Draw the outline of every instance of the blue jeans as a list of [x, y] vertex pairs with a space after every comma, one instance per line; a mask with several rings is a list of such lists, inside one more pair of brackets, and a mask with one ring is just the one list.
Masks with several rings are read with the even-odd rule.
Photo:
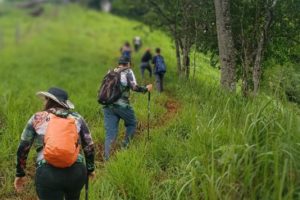
[[147, 70], [149, 71], [149, 76], [151, 79], [152, 75], [152, 70], [150, 64], [147, 62], [142, 62], [140, 66], [141, 73], [142, 77], [143, 80], [144, 78], [144, 71]]
[[105, 160], [109, 160], [110, 151], [112, 143], [116, 140], [118, 132], [118, 127], [120, 119], [124, 120], [126, 131], [125, 137], [123, 143], [123, 147], [127, 147], [135, 132], [136, 128], [136, 120], [135, 115], [133, 109], [129, 106], [125, 107], [116, 106], [112, 106], [114, 107], [105, 107], [103, 108], [104, 114], [104, 124], [106, 133], [105, 142], [105, 148], [104, 152]]

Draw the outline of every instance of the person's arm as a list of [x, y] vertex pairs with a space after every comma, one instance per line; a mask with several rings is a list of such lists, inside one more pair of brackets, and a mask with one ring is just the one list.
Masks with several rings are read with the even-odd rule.
[[81, 116], [80, 121], [81, 127], [79, 132], [81, 140], [82, 146], [84, 153], [86, 161], [86, 165], [88, 173], [89, 174], [91, 174], [95, 169], [94, 160], [95, 154], [93, 141], [91, 135], [91, 134], [84, 119]]
[[127, 78], [128, 84], [131, 89], [132, 90], [136, 92], [139, 92], [146, 93], [148, 90], [146, 86], [139, 86], [136, 81], [136, 79], [132, 70], [130, 68], [130, 72], [128, 73], [127, 74]]
[[155, 65], [156, 60], [156, 56], [154, 56], [152, 60], [152, 64]]
[[16, 177], [24, 177], [25, 175], [25, 171], [27, 158], [31, 147], [36, 136], [36, 132], [33, 126], [33, 120], [35, 116], [32, 116], [31, 118], [24, 129], [21, 137], [21, 141], [18, 148], [17, 153], [17, 158], [16, 173]]
[[146, 62], [148, 58], [147, 59], [147, 55], [148, 54], [144, 53], [141, 60], [142, 62]]
[[152, 57], [151, 53], [146, 53], [146, 56], [145, 61], [147, 62], [151, 62], [152, 61]]

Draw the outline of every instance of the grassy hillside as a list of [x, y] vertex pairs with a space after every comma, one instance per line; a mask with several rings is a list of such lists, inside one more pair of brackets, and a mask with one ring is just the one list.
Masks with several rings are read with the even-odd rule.
[[[195, 80], [187, 81], [176, 78], [176, 68], [172, 43], [168, 37], [159, 32], [149, 32], [149, 29], [136, 22], [126, 20], [106, 14], [85, 10], [74, 6], [61, 8], [48, 7], [45, 15], [40, 18], [31, 18], [18, 11], [12, 11], [0, 16], [0, 28], [2, 32], [4, 44], [0, 51], [0, 78], [3, 82], [0, 86], [0, 193], [1, 199], [34, 199], [35, 194], [33, 182], [30, 177], [24, 194], [16, 195], [12, 188], [15, 168], [15, 155], [21, 132], [30, 116], [42, 107], [40, 100], [34, 96], [36, 91], [44, 90], [53, 85], [63, 87], [70, 93], [70, 97], [76, 106], [76, 110], [85, 117], [91, 129], [97, 148], [97, 177], [91, 184], [90, 199], [128, 199], [133, 200], [162, 199], [300, 199], [299, 162], [300, 154], [300, 129], [299, 110], [294, 106], [262, 95], [255, 99], [244, 99], [238, 95], [228, 95], [219, 90], [218, 79], [218, 72], [209, 67], [208, 60], [204, 55], [197, 55], [197, 74]], [[120, 47], [125, 40], [130, 40], [136, 35], [141, 35], [146, 46], [153, 47], [160, 46], [167, 62], [168, 72], [166, 79], [166, 93], [159, 95], [155, 91], [152, 95], [151, 110], [151, 141], [146, 141], [146, 132], [141, 131], [146, 127], [147, 113], [147, 95], [132, 94], [132, 102], [139, 121], [139, 135], [127, 151], [118, 150], [109, 162], [103, 164], [101, 154], [104, 139], [103, 116], [101, 108], [96, 101], [96, 92], [101, 79], [108, 69], [116, 64]], [[34, 175], [34, 149], [32, 149], [28, 165], [29, 177]], [[134, 55], [136, 75], [140, 81], [138, 63], [141, 53]]]

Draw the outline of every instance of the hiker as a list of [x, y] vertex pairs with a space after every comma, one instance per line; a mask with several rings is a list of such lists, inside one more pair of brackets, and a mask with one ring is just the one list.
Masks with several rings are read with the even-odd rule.
[[150, 63], [151, 59], [152, 61], [152, 56], [150, 48], [147, 48], [146, 51], [142, 57], [141, 62], [140, 68], [142, 77], [143, 80], [144, 78], [144, 73], [145, 69], [149, 71], [149, 75], [151, 79], [152, 75], [152, 71]]
[[125, 42], [124, 46], [122, 48], [121, 46], [120, 52], [121, 50], [121, 55], [122, 57], [126, 57], [127, 58], [131, 61], [131, 54], [132, 50], [131, 49], [130, 44], [129, 42]]
[[138, 86], [133, 72], [130, 68], [129, 59], [126, 57], [121, 57], [118, 62], [119, 66], [113, 71], [118, 71], [120, 74], [120, 83], [122, 88], [120, 97], [114, 102], [103, 107], [104, 115], [104, 122], [106, 134], [105, 141], [105, 147], [104, 154], [105, 160], [109, 159], [111, 147], [112, 143], [116, 140], [118, 132], [118, 125], [121, 118], [124, 121], [126, 129], [125, 137], [122, 143], [122, 148], [127, 148], [129, 143], [133, 136], [135, 132], [136, 126], [136, 120], [134, 111], [129, 102], [130, 89], [136, 92], [146, 93], [152, 91], [152, 85], [150, 84], [146, 86]]
[[133, 39], [133, 43], [135, 51], [136, 52], [138, 52], [142, 45], [141, 37], [139, 36], [135, 36]]
[[[94, 177], [94, 147], [91, 135], [86, 123], [82, 117], [77, 113], [72, 111], [75, 107], [68, 98], [67, 92], [59, 88], [53, 87], [46, 92], [39, 92], [36, 94], [44, 99], [44, 109], [34, 114], [29, 120], [22, 134], [20, 143], [17, 152], [16, 179], [15, 177], [14, 186], [17, 192], [21, 192], [25, 184], [25, 173], [26, 161], [31, 147], [34, 142], [37, 151], [35, 184], [37, 195], [40, 200], [79, 200], [81, 190], [89, 177]], [[84, 153], [85, 158], [80, 153], [81, 145]], [[86, 167], [84, 164], [84, 158], [86, 161]]]
[[155, 53], [156, 51], [156, 55], [153, 57], [152, 64], [154, 64], [154, 72], [156, 80], [156, 85], [158, 92], [162, 92], [164, 90], [163, 87], [163, 81], [164, 75], [166, 71], [166, 67], [163, 56], [161, 56], [161, 52], [160, 48], [156, 48]]

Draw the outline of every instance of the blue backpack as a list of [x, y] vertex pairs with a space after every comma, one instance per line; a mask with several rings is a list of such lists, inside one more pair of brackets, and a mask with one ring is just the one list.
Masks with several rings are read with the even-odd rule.
[[166, 66], [164, 60], [162, 56], [158, 56], [156, 57], [155, 68], [155, 73], [160, 74], [162, 74], [166, 72]]
[[126, 50], [122, 52], [122, 56], [124, 57], [131, 58], [131, 52], [130, 51], [126, 51]]

